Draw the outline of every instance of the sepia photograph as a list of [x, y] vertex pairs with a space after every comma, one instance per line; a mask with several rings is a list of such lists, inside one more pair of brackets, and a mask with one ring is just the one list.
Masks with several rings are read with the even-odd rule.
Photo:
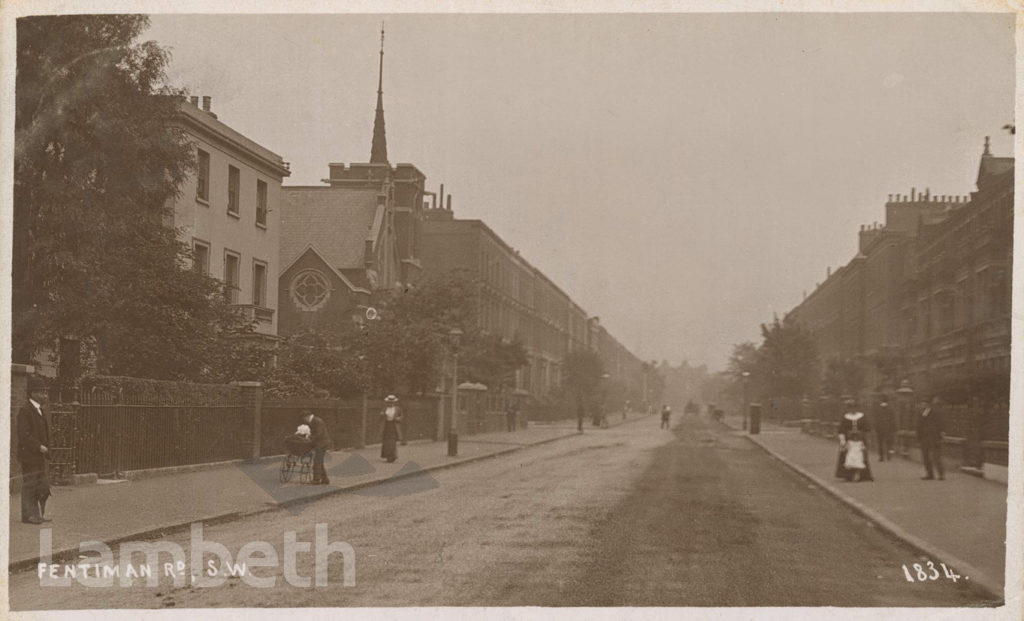
[[1018, 61], [1024, 11], [1012, 2], [592, 3], [235, 3], [13, 2], [2, 7], [2, 208], [4, 377], [9, 478], [5, 618], [281, 618], [707, 618], [1020, 619], [1021, 601], [1020, 371], [1014, 376], [1014, 205]]

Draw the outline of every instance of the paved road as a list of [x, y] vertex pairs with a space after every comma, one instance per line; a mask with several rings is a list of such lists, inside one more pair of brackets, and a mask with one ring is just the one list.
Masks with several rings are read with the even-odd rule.
[[[608, 430], [588, 429], [584, 435], [430, 475], [431, 479], [391, 489], [382, 485], [379, 495], [341, 495], [310, 504], [296, 516], [284, 510], [205, 528], [204, 538], [223, 544], [233, 555], [251, 541], [270, 541], [281, 557], [283, 532], [296, 530], [298, 541], [314, 541], [314, 524], [328, 523], [330, 541], [348, 541], [356, 555], [356, 585], [342, 586], [342, 555], [334, 554], [328, 564], [329, 587], [315, 588], [291, 586], [280, 567], [249, 568], [256, 575], [277, 578], [275, 588], [255, 588], [234, 577], [217, 587], [173, 586], [168, 577], [158, 586], [41, 588], [33, 571], [12, 576], [11, 597], [13, 609], [125, 607], [420, 606], [461, 605], [535, 606], [974, 606], [987, 604], [960, 582], [943, 579], [909, 584], [900, 565], [921, 562], [912, 550], [886, 536], [826, 494], [813, 488], [742, 438], [702, 421], [684, 417], [672, 432], [660, 430], [654, 417]], [[298, 555], [297, 574], [314, 575], [313, 553]], [[188, 535], [167, 538], [187, 548]]]

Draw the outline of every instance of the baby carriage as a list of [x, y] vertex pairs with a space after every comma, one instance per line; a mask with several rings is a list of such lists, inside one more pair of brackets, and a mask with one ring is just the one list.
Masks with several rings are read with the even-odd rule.
[[286, 436], [285, 441], [287, 453], [281, 465], [279, 476], [282, 483], [290, 481], [294, 471], [298, 466], [299, 483], [310, 483], [312, 479], [313, 445], [309, 439], [297, 434]]

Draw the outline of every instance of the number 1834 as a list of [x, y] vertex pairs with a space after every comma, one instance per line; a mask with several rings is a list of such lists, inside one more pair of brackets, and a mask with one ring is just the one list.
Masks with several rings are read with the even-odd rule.
[[962, 577], [943, 563], [939, 563], [942, 569], [941, 573], [932, 561], [928, 560], [925, 567], [919, 563], [915, 563], [910, 566], [904, 564], [902, 567], [906, 580], [911, 583], [918, 582], [934, 581], [944, 576], [947, 580], [952, 580], [954, 583]]

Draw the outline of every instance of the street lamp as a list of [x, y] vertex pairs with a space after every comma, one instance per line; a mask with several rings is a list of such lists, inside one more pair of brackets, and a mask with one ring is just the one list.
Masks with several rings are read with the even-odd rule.
[[748, 425], [748, 415], [749, 403], [748, 388], [750, 373], [749, 371], [743, 371], [741, 374], [743, 381], [743, 398], [742, 429], [746, 432]]
[[452, 406], [452, 412], [448, 437], [448, 456], [453, 457], [458, 456], [458, 435], [457, 420], [458, 404], [457, 400], [458, 382], [458, 354], [461, 337], [463, 336], [463, 331], [458, 328], [452, 328], [448, 334], [448, 341], [452, 356], [452, 396], [451, 400]]

